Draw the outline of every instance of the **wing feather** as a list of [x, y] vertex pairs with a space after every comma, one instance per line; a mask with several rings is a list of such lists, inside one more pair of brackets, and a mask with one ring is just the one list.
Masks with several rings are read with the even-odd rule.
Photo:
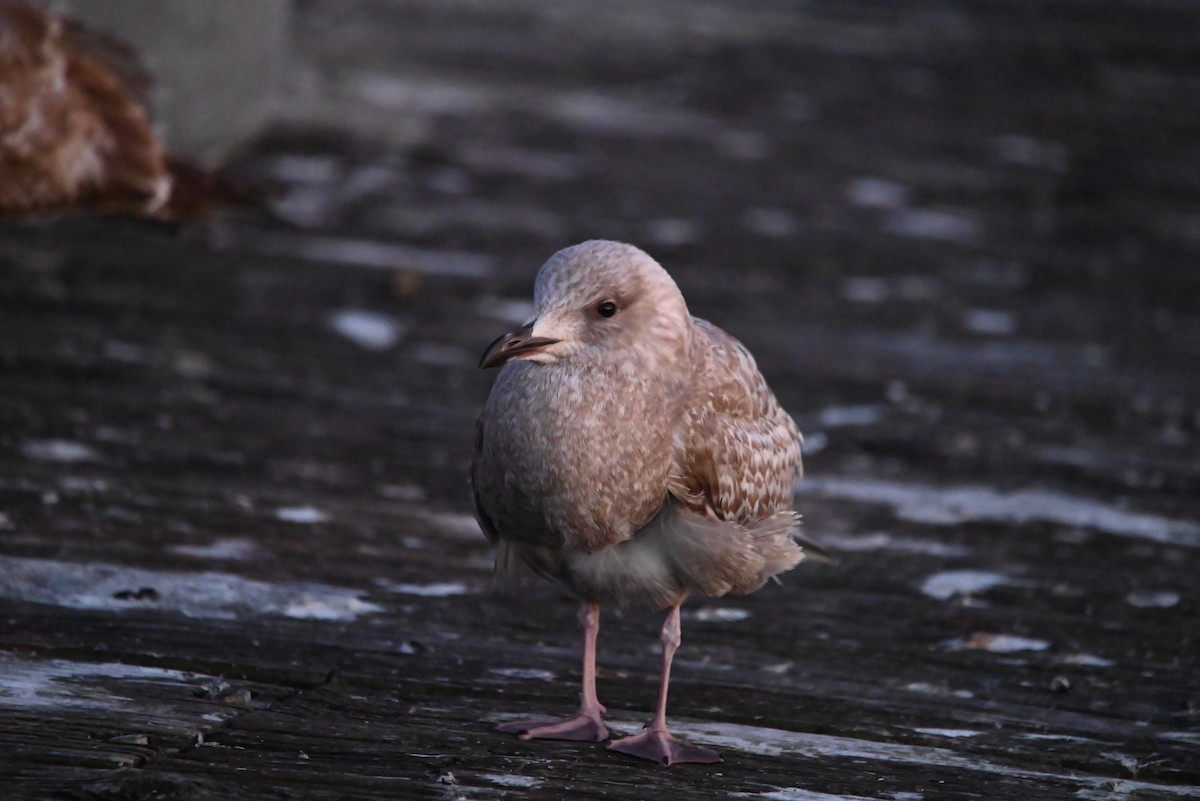
[[710, 323], [697, 319], [697, 377], [688, 409], [676, 436], [669, 492], [690, 509], [712, 518], [744, 525], [792, 508], [793, 487], [801, 472], [801, 435], [793, 420], [779, 405], [749, 352], [740, 342]]

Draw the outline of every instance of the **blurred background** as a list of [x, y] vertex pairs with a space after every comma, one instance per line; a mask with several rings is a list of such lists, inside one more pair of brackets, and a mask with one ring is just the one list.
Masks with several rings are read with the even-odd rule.
[[[416, 709], [435, 695], [468, 734], [501, 693], [531, 692], [528, 675], [488, 673], [489, 659], [529, 667], [522, 645], [539, 644], [566, 684], [575, 663], [569, 602], [530, 621], [483, 603], [492, 554], [475, 527], [465, 476], [475, 419], [493, 378], [474, 368], [485, 345], [529, 315], [533, 274], [552, 251], [588, 238], [622, 239], [644, 248], [675, 276], [692, 310], [742, 339], [807, 437], [807, 479], [797, 491], [808, 534], [843, 554], [838, 566], [803, 566], [784, 583], [685, 625], [680, 715], [766, 716], [773, 726], [876, 741], [936, 743], [976, 760], [1010, 760], [1062, 775], [1037, 785], [1055, 798], [1080, 789], [1066, 773], [1160, 781], [1194, 791], [1197, 716], [1196, 552], [1200, 540], [1200, 5], [1165, 0], [828, 2], [780, 0], [633, 0], [487, 3], [476, 0], [127, 0], [45, 3], [134, 45], [155, 79], [148, 105], [168, 147], [263, 189], [269, 215], [234, 210], [179, 227], [92, 216], [0, 226], [0, 545], [11, 559], [0, 596], [20, 605], [42, 592], [27, 561], [58, 560], [180, 571], [215, 568], [264, 581], [316, 581], [359, 589], [379, 610], [364, 624], [309, 648], [316, 666], [355, 665], [361, 693], [385, 696], [376, 676], [455, 675], [455, 699], [403, 684]], [[247, 637], [270, 644], [273, 628], [244, 618], [237, 630], [194, 620], [241, 657], [168, 649], [131, 628], [107, 635], [121, 659], [302, 687], [319, 679], [258, 666]], [[92, 648], [98, 618], [39, 611], [6, 642], [62, 656]], [[838, 760], [804, 762], [817, 787], [857, 795], [914, 790], [901, 769], [838, 771]], [[653, 668], [654, 623], [615, 619], [610, 681]], [[979, 775], [911, 753], [911, 771], [975, 791]], [[470, 745], [444, 739], [432, 713], [403, 720], [471, 764]], [[418, 653], [385, 640], [378, 620], [425, 642]], [[151, 615], [179, 608], [161, 575], [157, 606], [129, 614]], [[540, 769], [548, 798], [567, 782], [556, 763]], [[916, 718], [928, 730], [979, 730], [951, 741], [912, 733]], [[1022, 735], [1087, 736], [1058, 748]], [[275, 646], [294, 649], [312, 633], [295, 630]], [[419, 593], [435, 578], [457, 591]], [[693, 792], [746, 790], [726, 781]], [[1025, 776], [1003, 774], [1018, 798]]]
[[[1174, 3], [1018, 3], [568, 2], [318, 2], [126, 2], [52, 4], [134, 45], [156, 80], [150, 95], [154, 118], [169, 147], [266, 187], [283, 226], [217, 220], [182, 246], [164, 235], [161, 246], [192, 259], [265, 256], [386, 271], [397, 280], [366, 291], [346, 272], [343, 302], [392, 313], [408, 333], [360, 358], [372, 366], [353, 378], [395, 388], [395, 374], [415, 368], [475, 392], [485, 383], [462, 371], [493, 330], [523, 316], [533, 273], [549, 252], [588, 237], [638, 243], [674, 271], [694, 309], [745, 338], [806, 430], [822, 434], [821, 408], [854, 403], [863, 419], [974, 408], [998, 418], [965, 417], [905, 443], [900, 470], [947, 463], [1003, 484], [1038, 445], [1050, 480], [1107, 472], [1118, 487], [1180, 482], [1153, 465], [1194, 455], [1200, 240], [1200, 110], [1193, 8]], [[908, 438], [896, 420], [877, 427], [890, 449]], [[455, 298], [419, 289], [422, 277], [447, 284]], [[849, 455], [838, 436], [825, 458]], [[1152, 463], [1125, 464], [1135, 450]]]
[[[738, 331], [768, 363], [785, 362], [803, 385], [783, 389], [795, 414], [824, 404], [823, 391], [891, 405], [908, 390], [1077, 417], [1056, 445], [1078, 445], [1089, 426], [1165, 454], [1189, 452], [1198, 422], [1192, 376], [1200, 341], [1193, 300], [1200, 295], [1200, 160], [1192, 139], [1200, 129], [1192, 7], [1167, 2], [827, 4], [784, 2], [515, 2], [502, 7], [471, 1], [332, 2], [289, 0], [91, 4], [59, 1], [51, 6], [134, 45], [154, 78], [149, 107], [169, 148], [269, 188], [272, 208], [291, 228], [215, 223], [205, 235], [212, 249], [462, 277], [456, 287], [517, 303], [516, 310], [489, 301], [493, 313], [518, 318], [536, 266], [558, 247], [595, 236], [637, 242], [676, 273], [696, 312]], [[955, 439], [995, 455], [1008, 439], [994, 432]], [[476, 349], [475, 329], [436, 345]]]

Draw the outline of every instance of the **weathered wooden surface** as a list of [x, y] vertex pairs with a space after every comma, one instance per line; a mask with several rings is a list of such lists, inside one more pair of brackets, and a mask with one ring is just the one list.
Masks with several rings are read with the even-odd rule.
[[[123, 222], [77, 220], [0, 230], [0, 778], [4, 799], [393, 798], [1159, 799], [1200, 796], [1200, 588], [1200, 318], [1197, 10], [1170, 3], [937, 4], [648, 3], [488, 6], [414, 0], [399, 4], [306, 2], [297, 6], [296, 121], [324, 115], [320, 134], [286, 126], [246, 151], [241, 171], [280, 187], [279, 208], [296, 226], [230, 221], [177, 233]], [[473, 418], [492, 379], [472, 366], [483, 345], [525, 313], [533, 270], [555, 248], [593, 235], [637, 241], [673, 270], [694, 310], [742, 337], [809, 438], [808, 477], [797, 497], [809, 531], [841, 553], [838, 565], [806, 565], [755, 596], [690, 604], [671, 705], [682, 734], [724, 750], [724, 764], [663, 770], [586, 744], [526, 743], [492, 732], [489, 720], [571, 707], [578, 677], [573, 604], [549, 591], [525, 609], [487, 597], [490, 553], [470, 518], [464, 475]], [[658, 616], [632, 611], [602, 619], [600, 694], [621, 730], [636, 726], [654, 702]]]

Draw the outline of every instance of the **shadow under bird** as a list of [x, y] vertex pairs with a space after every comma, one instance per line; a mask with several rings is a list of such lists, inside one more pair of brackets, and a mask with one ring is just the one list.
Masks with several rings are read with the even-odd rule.
[[715, 325], [691, 316], [676, 283], [658, 263], [636, 247], [618, 242], [590, 241], [557, 252], [541, 267], [535, 282], [535, 316], [528, 324], [497, 339], [481, 357], [481, 368], [502, 366], [477, 425], [471, 477], [481, 528], [498, 547], [497, 570], [503, 572], [522, 561], [541, 576], [560, 582], [581, 599], [580, 620], [584, 634], [582, 703], [573, 717], [505, 723], [497, 728], [529, 738], [601, 741], [608, 737], [595, 687], [596, 644], [601, 606], [635, 604], [669, 610], [661, 634], [663, 658], [657, 709], [642, 733], [612, 741], [608, 748], [664, 764], [720, 761], [718, 753], [677, 740], [668, 732], [666, 710], [671, 661], [680, 641], [680, 605], [690, 594], [712, 597], [756, 591], [771, 577], [795, 567], [806, 554], [798, 539], [799, 518], [792, 508], [793, 487], [801, 472], [801, 435], [791, 418], [782, 410], [746, 348]]

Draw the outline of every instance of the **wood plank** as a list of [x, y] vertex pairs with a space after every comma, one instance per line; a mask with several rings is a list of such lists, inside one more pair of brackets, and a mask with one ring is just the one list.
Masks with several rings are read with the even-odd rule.
[[[748, 798], [801, 799], [1081, 798], [1127, 801], [1200, 797], [1200, 587], [1200, 394], [1196, 211], [1195, 8], [1124, 0], [1026, 9], [991, 3], [807, 6], [772, 1], [484, 6], [458, 0], [337, 3], [296, 4], [295, 53], [313, 78], [285, 120], [238, 156], [237, 172], [275, 188], [282, 222], [228, 218], [178, 232], [108, 219], [0, 227], [0, 794], [6, 799]], [[806, 564], [754, 596], [689, 602], [672, 688], [671, 713], [681, 734], [722, 751], [725, 763], [663, 770], [586, 743], [523, 742], [492, 731], [496, 721], [573, 707], [579, 675], [573, 601], [543, 585], [523, 605], [489, 595], [491, 551], [472, 520], [465, 478], [473, 421], [492, 379], [473, 367], [483, 345], [526, 315], [533, 271], [555, 248], [595, 235], [638, 242], [674, 271], [693, 311], [743, 338], [808, 437], [807, 480], [796, 489], [808, 533], [832, 546], [837, 564]], [[655, 701], [658, 614], [633, 609], [603, 612], [598, 689], [618, 733], [635, 731]], [[392, 340], [373, 345], [338, 328], [343, 315], [373, 315]]]

